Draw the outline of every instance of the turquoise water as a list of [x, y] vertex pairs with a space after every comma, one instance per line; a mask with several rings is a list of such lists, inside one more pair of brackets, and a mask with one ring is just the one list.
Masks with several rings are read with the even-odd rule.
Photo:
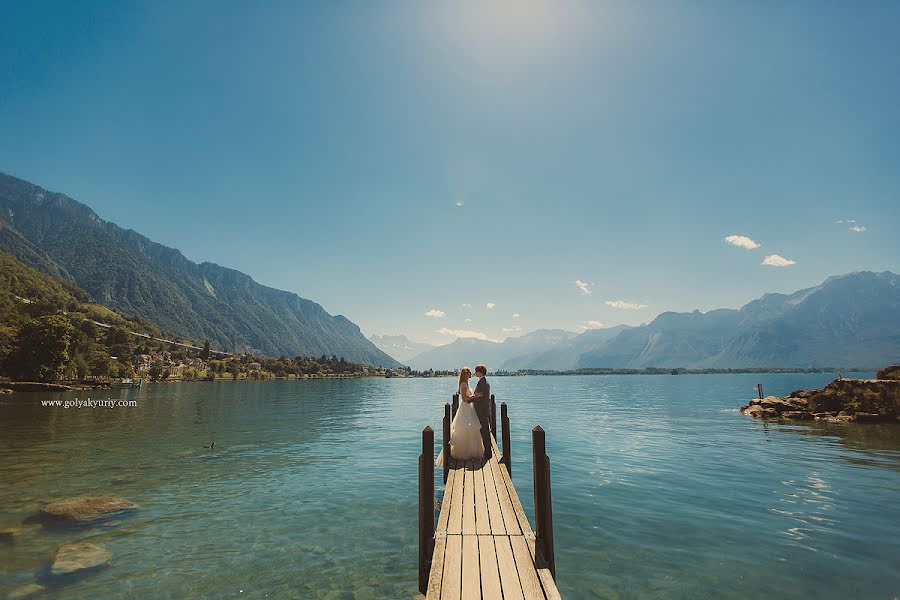
[[[416, 463], [422, 426], [430, 423], [439, 433], [443, 406], [455, 381], [389, 379], [158, 384], [141, 389], [57, 395], [19, 394], [0, 398], [0, 528], [17, 524], [47, 502], [82, 494], [121, 495], [141, 505], [136, 513], [89, 527], [36, 532], [0, 549], [0, 597], [18, 585], [36, 581], [48, 586], [45, 598], [411, 598], [416, 591], [417, 531]], [[513, 478], [527, 512], [532, 516], [530, 428], [539, 422], [546, 430], [551, 461], [559, 588], [565, 598], [893, 598], [900, 594], [900, 427], [885, 425], [764, 424], [737, 413], [737, 407], [755, 395], [755, 383], [776, 394], [827, 383], [827, 374], [491, 378], [495, 395], [508, 402], [513, 434]], [[55, 582], [45, 572], [57, 546], [83, 540], [101, 544], [114, 554], [109, 567], [73, 581]], [[136, 398], [136, 408], [86, 409], [41, 408], [41, 398]], [[214, 439], [215, 451], [201, 448]]]

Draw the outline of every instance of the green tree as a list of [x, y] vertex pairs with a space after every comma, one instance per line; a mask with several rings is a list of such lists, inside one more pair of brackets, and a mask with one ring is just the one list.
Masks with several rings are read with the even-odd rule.
[[63, 315], [49, 315], [28, 321], [20, 330], [9, 359], [10, 370], [19, 377], [44, 381], [58, 378], [62, 373], [70, 357], [69, 351], [75, 329]]
[[205, 361], [209, 359], [210, 353], [210, 344], [209, 340], [205, 340], [203, 348], [200, 354], [200, 358]]

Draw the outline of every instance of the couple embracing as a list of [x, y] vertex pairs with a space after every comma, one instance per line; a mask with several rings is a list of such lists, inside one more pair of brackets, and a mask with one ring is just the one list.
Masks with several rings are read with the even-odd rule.
[[[480, 364], [475, 367], [475, 375], [479, 378], [473, 394], [469, 385], [473, 372], [466, 366], [460, 372], [458, 381], [459, 407], [451, 424], [450, 439], [450, 453], [452, 458], [463, 460], [481, 458], [488, 459], [491, 455], [489, 420], [490, 406], [490, 386], [486, 378], [487, 368]], [[437, 460], [437, 466], [443, 466], [443, 450]]]

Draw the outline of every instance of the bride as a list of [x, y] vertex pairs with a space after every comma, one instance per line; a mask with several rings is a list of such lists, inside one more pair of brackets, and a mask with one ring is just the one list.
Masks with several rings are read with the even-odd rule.
[[[471, 370], [465, 366], [460, 372], [458, 383], [458, 391], [461, 402], [450, 428], [450, 453], [452, 458], [464, 460], [484, 457], [484, 445], [482, 439], [480, 422], [471, 399], [472, 394], [467, 381], [471, 378]], [[443, 466], [444, 455], [442, 450], [436, 462], [437, 466]]]

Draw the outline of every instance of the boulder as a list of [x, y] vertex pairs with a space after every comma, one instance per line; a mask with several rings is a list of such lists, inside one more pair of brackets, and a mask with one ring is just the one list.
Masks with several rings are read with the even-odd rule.
[[758, 418], [762, 416], [764, 410], [761, 406], [752, 404], [741, 409], [742, 414], [749, 415]]
[[783, 418], [802, 420], [811, 420], [815, 417], [810, 413], [806, 411], [784, 411], [779, 415]]
[[24, 600], [38, 596], [42, 592], [46, 589], [44, 586], [34, 583], [30, 583], [28, 584], [22, 585], [11, 590], [6, 597], [9, 600]]
[[21, 537], [35, 532], [41, 529], [41, 525], [36, 523], [24, 523], [22, 524], [6, 528], [0, 529], [0, 542], [10, 543], [14, 543]]
[[56, 576], [66, 576], [100, 568], [107, 566], [112, 554], [103, 547], [90, 543], [82, 542], [64, 546], [58, 549], [51, 567], [51, 575]]
[[73, 522], [85, 522], [100, 519], [138, 508], [136, 504], [122, 498], [112, 497], [79, 496], [50, 504], [40, 509], [40, 514], [43, 518]]
[[877, 373], [876, 378], [880, 380], [900, 380], [900, 365], [893, 365], [880, 370]]

